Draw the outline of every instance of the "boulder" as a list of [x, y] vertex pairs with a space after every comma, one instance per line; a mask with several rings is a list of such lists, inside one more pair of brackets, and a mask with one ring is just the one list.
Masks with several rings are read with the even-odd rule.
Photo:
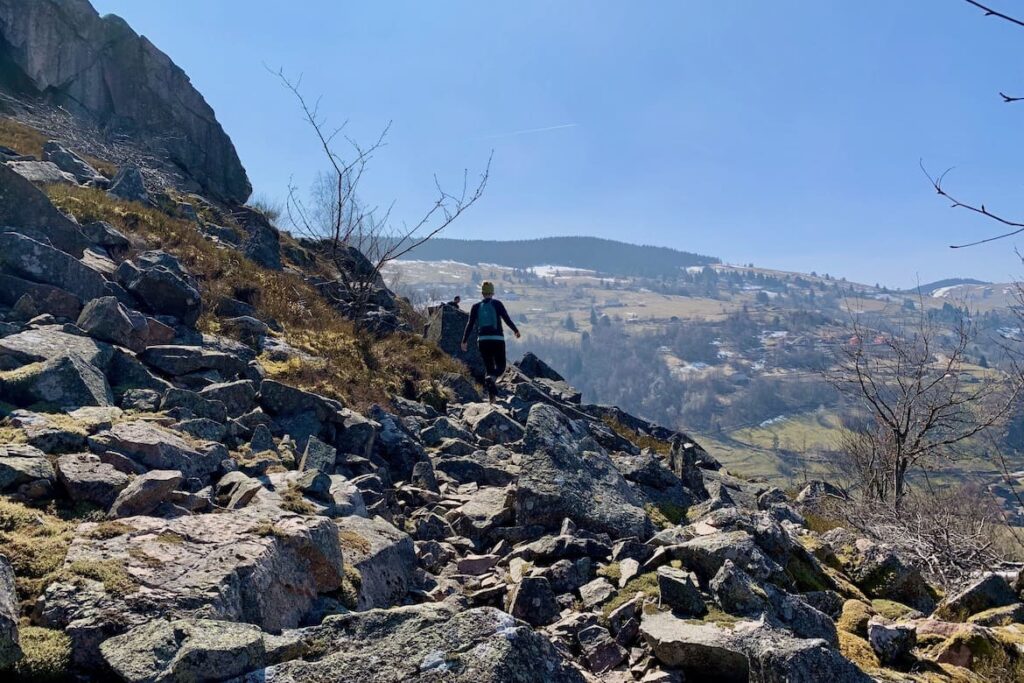
[[868, 641], [883, 665], [893, 665], [911, 658], [911, 653], [916, 645], [917, 632], [912, 624], [890, 624], [874, 616], [869, 622], [867, 626]]
[[54, 163], [47, 161], [9, 161], [6, 165], [27, 180], [38, 185], [48, 185], [61, 184], [78, 185], [77, 179], [69, 173], [63, 171]]
[[657, 576], [661, 603], [676, 612], [699, 617], [708, 612], [697, 585], [696, 576], [692, 573], [666, 566], [658, 567]]
[[202, 397], [211, 400], [218, 401], [224, 404], [228, 415], [236, 418], [253, 410], [256, 404], [256, 386], [251, 380], [237, 380], [232, 382], [216, 383], [203, 388], [199, 392]]
[[580, 587], [579, 591], [583, 605], [585, 609], [592, 609], [608, 601], [615, 593], [615, 589], [607, 579], [600, 577]]
[[347, 563], [358, 571], [360, 576], [356, 608], [361, 610], [393, 606], [401, 603], [413, 585], [414, 571], [417, 565], [415, 547], [411, 538], [380, 517], [369, 519], [352, 515], [335, 520]]
[[103, 642], [100, 648], [105, 663], [126, 683], [148, 683], [156, 681], [201, 681], [224, 680], [261, 668], [270, 663], [274, 638], [255, 625], [208, 619], [177, 619], [173, 620], [155, 620]]
[[494, 443], [501, 444], [517, 441], [523, 437], [524, 429], [500, 409], [488, 404], [471, 404], [464, 409], [463, 418], [475, 435], [489, 440]]
[[[471, 331], [466, 351], [461, 350], [461, 341], [469, 319], [468, 313], [447, 305], [443, 305], [435, 308], [430, 314], [425, 336], [427, 340], [436, 344], [449, 355], [464, 362], [474, 377], [482, 378], [486, 375], [486, 370], [478, 349], [475, 329]], [[460, 402], [465, 402], [462, 397], [457, 397]], [[475, 400], [479, 400], [479, 394]]]
[[333, 447], [322, 442], [314, 436], [310, 436], [308, 440], [306, 446], [299, 464], [299, 471], [318, 470], [323, 473], [332, 474], [334, 471], [335, 463], [337, 456], [337, 450]]
[[166, 391], [161, 401], [160, 410], [179, 418], [205, 418], [218, 423], [224, 423], [227, 419], [227, 411], [225, 406], [222, 402], [206, 398], [196, 392], [185, 389], [171, 388]]
[[728, 560], [758, 580], [773, 580], [786, 582], [784, 570], [763, 552], [752, 535], [744, 531], [733, 532], [718, 532], [698, 537], [675, 546], [670, 547], [670, 554], [696, 573], [702, 582], [709, 582]]
[[119, 520], [117, 528], [89, 523], [79, 524], [64, 563], [62, 579], [50, 584], [37, 607], [41, 624], [63, 630], [72, 639], [72, 659], [78, 666], [93, 667], [99, 665], [99, 643], [134, 627], [162, 619], [191, 616], [251, 623], [270, 631], [295, 627], [312, 607], [319, 593], [335, 591], [342, 585], [342, 558], [336, 526], [328, 517], [305, 517], [249, 508], [225, 513], [192, 515], [172, 518], [132, 517]]
[[557, 529], [565, 518], [569, 518], [580, 527], [591, 531], [607, 533], [614, 538], [634, 536], [647, 539], [653, 528], [642, 507], [642, 502], [606, 454], [596, 451], [584, 452], [585, 427], [572, 422], [551, 405], [537, 404], [530, 409], [524, 440], [524, 455], [515, 500], [516, 520], [521, 526], [536, 524]]
[[543, 626], [552, 623], [558, 619], [560, 610], [548, 580], [542, 577], [526, 576], [515, 586], [508, 599], [507, 610], [512, 616], [525, 621], [533, 626]]
[[0, 303], [13, 308], [28, 297], [39, 312], [71, 320], [76, 320], [82, 310], [82, 301], [78, 296], [61, 288], [50, 285], [34, 282], [0, 272]]
[[89, 438], [90, 448], [102, 456], [109, 451], [119, 454], [148, 470], [178, 470], [183, 476], [203, 478], [216, 471], [227, 454], [223, 448], [203, 448], [193, 447], [178, 434], [145, 421], [121, 422]]
[[8, 560], [4, 555], [0, 554], [0, 671], [8, 669], [21, 657], [18, 623], [19, 615], [19, 603], [15, 588], [15, 578], [13, 570]]
[[71, 150], [54, 140], [50, 140], [43, 146], [43, 161], [51, 162], [64, 172], [71, 174], [79, 184], [106, 185], [107, 179], [81, 157]]
[[111, 465], [103, 462], [95, 454], [77, 453], [60, 456], [57, 461], [57, 478], [71, 500], [92, 503], [106, 510], [110, 507], [123, 489], [128, 486], [131, 477], [119, 471]]
[[107, 370], [114, 356], [114, 351], [109, 345], [92, 339], [88, 337], [66, 333], [59, 326], [46, 326], [27, 330], [0, 338], [0, 370], [8, 370], [32, 363], [60, 358], [72, 353], [100, 370]]
[[563, 377], [532, 352], [527, 352], [522, 359], [516, 362], [515, 364], [523, 374], [532, 379], [544, 378], [555, 382], [564, 381]]
[[124, 262], [118, 267], [116, 275], [121, 285], [128, 291], [135, 295], [153, 314], [174, 316], [187, 326], [194, 326], [202, 311], [202, 299], [198, 289], [187, 273], [176, 260], [170, 261], [159, 252], [159, 256], [150, 255], [149, 263], [140, 257], [137, 264], [132, 262]]
[[27, 365], [0, 375], [0, 394], [17, 405], [26, 406], [38, 404], [62, 410], [69, 410], [85, 406], [115, 406], [115, 398], [106, 377], [102, 371], [74, 352]]
[[113, 296], [95, 298], [84, 306], [78, 318], [77, 325], [92, 337], [128, 348], [136, 352], [143, 352], [149, 345], [166, 344], [174, 339], [174, 329], [125, 306]]
[[34, 447], [27, 445], [9, 444], [0, 446], [0, 491], [8, 491], [13, 490], [25, 483], [41, 479], [53, 481], [55, 475], [54, 469], [45, 453]]
[[1012, 605], [1018, 602], [1018, 596], [1003, 577], [997, 574], [989, 574], [981, 578], [975, 580], [958, 592], [943, 599], [936, 608], [933, 617], [947, 621], [966, 621], [968, 617], [990, 609]]
[[239, 375], [245, 375], [247, 371], [246, 363], [241, 359], [233, 355], [219, 351], [215, 351], [196, 346], [172, 345], [158, 345], [147, 348], [140, 356], [142, 362], [163, 374], [172, 377], [177, 377], [209, 370], [217, 371], [223, 378], [233, 378]]
[[590, 671], [601, 674], [617, 666], [626, 660], [627, 652], [612, 637], [608, 630], [602, 626], [595, 624], [582, 629], [577, 633], [577, 637], [585, 664]]
[[16, 228], [19, 233], [39, 242], [50, 245], [76, 258], [81, 257], [89, 244], [80, 227], [57, 209], [42, 191], [7, 165], [0, 163], [0, 226], [10, 226]]
[[308, 681], [373, 681], [377, 683], [463, 683], [544, 681], [548, 683], [584, 683], [584, 676], [558, 653], [547, 638], [498, 609], [483, 607], [460, 610], [446, 603], [353, 613], [327, 617], [321, 625], [299, 633], [303, 645], [293, 651], [311, 653], [251, 673], [241, 679], [242, 683], [273, 681], [277, 683], [298, 683]]
[[641, 624], [641, 633], [656, 658], [664, 665], [684, 670], [687, 678], [715, 680], [731, 683], [747, 683], [750, 679], [750, 671], [747, 656], [731, 631], [711, 623], [686, 622], [663, 612], [643, 616]]
[[0, 232], [0, 270], [21, 278], [53, 286], [72, 293], [83, 301], [103, 296], [107, 293], [107, 282], [102, 274], [66, 252], [17, 232]]
[[240, 509], [249, 504], [264, 488], [260, 482], [239, 471], [234, 471], [226, 474], [216, 483], [214, 493], [217, 504], [227, 509]]
[[128, 486], [121, 490], [109, 511], [109, 516], [115, 518], [149, 514], [168, 498], [169, 494], [180, 486], [182, 482], [182, 473], [174, 470], [152, 470], [133, 479]]
[[154, 204], [146, 188], [145, 180], [139, 167], [133, 164], [126, 164], [120, 168], [110, 183], [109, 193], [114, 196], [127, 201], [132, 201], [150, 205]]

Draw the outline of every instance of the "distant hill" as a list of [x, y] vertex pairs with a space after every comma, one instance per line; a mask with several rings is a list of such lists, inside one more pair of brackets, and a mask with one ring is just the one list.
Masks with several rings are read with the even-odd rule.
[[930, 294], [939, 289], [963, 285], [989, 285], [993, 283], [975, 279], [967, 278], [947, 278], [918, 286], [905, 290], [912, 293], [916, 293], [919, 291]]
[[720, 263], [717, 258], [661, 247], [638, 245], [591, 237], [552, 237], [529, 240], [505, 241], [467, 240], [433, 238], [404, 257], [429, 261], [452, 260], [470, 264], [490, 263], [517, 268], [551, 265], [592, 270], [611, 275], [653, 277], [676, 273], [682, 268]]

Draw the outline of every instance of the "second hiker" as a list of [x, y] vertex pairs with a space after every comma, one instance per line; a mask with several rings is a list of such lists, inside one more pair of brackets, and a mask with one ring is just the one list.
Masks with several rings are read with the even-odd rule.
[[497, 393], [496, 379], [506, 370], [506, 350], [502, 324], [503, 320], [513, 332], [516, 338], [520, 338], [520, 334], [501, 301], [494, 298], [495, 286], [490, 282], [483, 282], [481, 289], [483, 299], [472, 306], [461, 344], [463, 352], [467, 351], [469, 338], [475, 328], [478, 334], [478, 347], [486, 369], [485, 386], [488, 392], [490, 401], [493, 403]]

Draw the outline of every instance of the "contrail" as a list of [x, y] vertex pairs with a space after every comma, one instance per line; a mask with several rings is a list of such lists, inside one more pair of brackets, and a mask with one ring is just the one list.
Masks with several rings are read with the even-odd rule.
[[537, 133], [577, 127], [578, 123], [570, 123], [551, 126], [529, 129], [481, 137], [479, 140], [488, 140]]

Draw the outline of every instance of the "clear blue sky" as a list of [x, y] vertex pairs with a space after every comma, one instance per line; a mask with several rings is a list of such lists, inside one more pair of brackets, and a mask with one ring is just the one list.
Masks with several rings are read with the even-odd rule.
[[[437, 1], [369, 2], [250, 0], [92, 0], [100, 13], [119, 13], [185, 69], [231, 135], [258, 193], [282, 198], [290, 178], [307, 186], [322, 160], [291, 99], [264, 69], [264, 63], [303, 76], [308, 93], [323, 96], [322, 109], [362, 140], [394, 121], [388, 145], [376, 161], [363, 193], [377, 203], [396, 201], [396, 216], [411, 219], [431, 200], [432, 174], [456, 183], [463, 168], [480, 169], [494, 148], [492, 181], [482, 202], [446, 235], [502, 239], [581, 234], [663, 245], [719, 256], [729, 262], [820, 272], [901, 287], [953, 275], [1005, 281], [1021, 271], [1011, 242], [953, 252], [946, 245], [993, 233], [998, 226], [950, 209], [934, 194], [918, 167], [919, 158], [936, 171], [956, 165], [947, 187], [1000, 211], [1024, 217], [1020, 150], [1024, 104], [1002, 104], [998, 90], [1024, 95], [1024, 30], [985, 16], [961, 0], [876, 0], [809, 2], [805, 0], [666, 0], [662, 2]], [[991, 0], [1009, 11], [1018, 3]], [[512, 133], [557, 126], [553, 131]]]

